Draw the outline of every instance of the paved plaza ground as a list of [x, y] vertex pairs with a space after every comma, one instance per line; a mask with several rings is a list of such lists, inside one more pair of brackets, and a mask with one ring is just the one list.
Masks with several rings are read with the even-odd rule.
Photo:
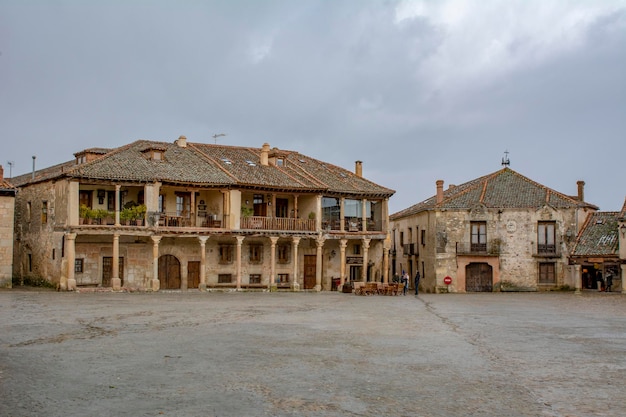
[[427, 294], [418, 296], [360, 296], [338, 293], [220, 293], [181, 292], [139, 293], [72, 293], [15, 289], [0, 291], [0, 416], [465, 416], [626, 416], [626, 295], [591, 292], [578, 295], [570, 293]]

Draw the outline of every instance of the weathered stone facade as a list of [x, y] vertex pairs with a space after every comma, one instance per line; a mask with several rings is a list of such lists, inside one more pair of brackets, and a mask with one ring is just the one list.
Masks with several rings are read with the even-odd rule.
[[4, 179], [4, 171], [2, 166], [0, 166], [0, 288], [12, 288], [13, 264], [14, 232], [14, 223], [15, 201], [16, 190], [13, 185]]
[[[568, 287], [574, 289], [575, 281], [568, 263], [568, 258], [585, 217], [598, 208], [578, 199], [561, 194], [533, 182], [509, 169], [505, 169], [443, 192], [443, 181], [437, 181], [437, 196], [390, 216], [395, 250], [395, 270], [407, 270], [413, 277], [418, 267], [422, 277], [420, 286], [427, 292], [506, 291], [533, 291]], [[452, 280], [449, 284], [444, 283], [447, 276]], [[410, 254], [411, 246], [419, 249]], [[486, 275], [484, 282], [479, 277]]]
[[[75, 154], [76, 160], [17, 178], [19, 192], [16, 204], [15, 275], [21, 278], [44, 279], [65, 291], [83, 287], [107, 287], [132, 290], [185, 289], [290, 289], [331, 290], [351, 280], [388, 280], [388, 199], [394, 192], [362, 178], [362, 164], [357, 161], [356, 174], [291, 151], [271, 150], [267, 144], [260, 149], [190, 144], [182, 137], [173, 143], [139, 141], [114, 150], [92, 149]], [[129, 218], [137, 207], [144, 209], [137, 220]]]

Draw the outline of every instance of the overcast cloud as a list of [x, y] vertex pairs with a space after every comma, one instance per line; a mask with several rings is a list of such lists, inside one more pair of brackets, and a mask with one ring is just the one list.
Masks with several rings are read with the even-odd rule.
[[434, 195], [437, 178], [454, 185], [499, 170], [504, 151], [508, 151], [512, 169], [558, 191], [575, 196], [577, 179], [586, 181], [585, 199], [606, 211], [620, 210], [626, 194], [624, 169], [626, 158], [626, 1], [522, 0], [356, 1], [70, 1], [0, 0], [0, 134], [5, 177], [31, 172], [33, 154], [39, 169], [72, 159], [75, 152], [92, 147], [117, 147], [138, 139], [171, 141], [184, 134], [192, 142], [214, 143], [212, 134], [227, 133], [217, 141], [223, 144], [260, 147], [264, 142], [282, 149], [293, 150], [353, 170], [355, 160], [362, 160], [364, 177], [397, 191], [389, 205], [392, 213]]

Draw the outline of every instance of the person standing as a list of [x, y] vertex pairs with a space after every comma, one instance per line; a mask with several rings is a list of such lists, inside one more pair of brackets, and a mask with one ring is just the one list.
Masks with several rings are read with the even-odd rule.
[[406, 294], [408, 287], [409, 277], [408, 273], [404, 273], [402, 278], [403, 288], [403, 295], [407, 296], [406, 295]]
[[611, 275], [610, 273], [606, 275], [606, 292], [611, 292], [612, 282], [612, 273]]
[[420, 274], [419, 269], [416, 273], [414, 280], [415, 282], [415, 294], [417, 297], [418, 293], [418, 289], [420, 278]]

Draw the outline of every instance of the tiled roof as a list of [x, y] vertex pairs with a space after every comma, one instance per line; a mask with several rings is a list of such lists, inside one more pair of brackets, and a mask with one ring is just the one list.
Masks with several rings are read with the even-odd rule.
[[574, 248], [572, 252], [572, 256], [598, 256], [617, 255], [619, 239], [618, 234], [618, 220], [619, 212], [596, 212], [589, 214], [579, 234]]
[[[63, 176], [82, 179], [145, 182], [159, 181], [174, 184], [191, 184], [227, 187], [251, 187], [269, 189], [334, 193], [348, 195], [390, 197], [395, 191], [378, 185], [342, 168], [309, 157], [293, 151], [277, 150], [284, 158], [284, 166], [261, 165], [261, 148], [240, 147], [211, 144], [188, 143], [185, 148], [173, 143], [140, 140], [110, 151], [90, 162], [78, 165], [73, 161], [35, 172], [35, 181], [42, 181]], [[152, 160], [147, 157], [149, 149], [164, 151], [163, 160]], [[32, 182], [31, 174], [19, 176], [18, 186]]]
[[479, 204], [489, 208], [538, 208], [547, 204], [556, 208], [567, 208], [581, 206], [593, 206], [539, 184], [509, 168], [506, 167], [491, 174], [478, 178], [457, 186], [450, 187], [443, 191], [443, 201], [437, 205], [435, 196], [414, 205], [391, 215], [389, 219], [393, 220], [415, 214], [425, 210], [436, 209], [469, 209]]

